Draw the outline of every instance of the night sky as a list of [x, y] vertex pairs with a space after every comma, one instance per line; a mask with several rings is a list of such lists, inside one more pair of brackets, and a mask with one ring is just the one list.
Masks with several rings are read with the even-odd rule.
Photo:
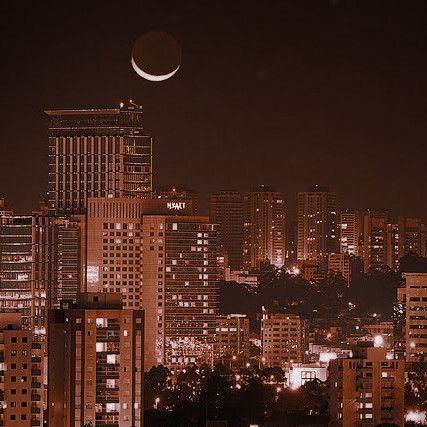
[[[427, 103], [427, 1], [338, 1], [185, 1], [91, 1], [2, 2], [0, 32], [1, 60], [0, 192], [18, 211], [31, 210], [45, 191], [47, 178], [47, 131], [43, 109], [86, 107], [114, 107], [129, 97], [144, 106], [146, 128], [155, 139], [154, 185], [181, 184], [200, 191], [204, 200], [211, 191], [229, 188], [244, 190], [261, 183], [272, 185], [285, 192], [293, 213], [297, 192], [314, 183], [329, 185], [343, 195], [346, 207], [389, 207], [396, 213], [427, 217], [426, 179]], [[150, 83], [137, 76], [130, 66], [131, 45], [141, 34], [152, 30], [165, 31], [176, 37], [182, 48], [182, 66], [176, 76], [164, 83]]]

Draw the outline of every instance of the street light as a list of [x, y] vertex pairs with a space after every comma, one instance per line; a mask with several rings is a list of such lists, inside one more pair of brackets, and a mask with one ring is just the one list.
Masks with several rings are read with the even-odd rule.
[[158, 410], [156, 409], [158, 409], [158, 404], [159, 404], [161, 399], [158, 397], [156, 397], [154, 403], [154, 409]]

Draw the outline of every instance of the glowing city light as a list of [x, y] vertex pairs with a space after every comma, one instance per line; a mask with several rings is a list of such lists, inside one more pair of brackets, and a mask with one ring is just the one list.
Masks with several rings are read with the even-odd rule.
[[374, 337], [374, 347], [383, 347], [384, 345], [384, 340], [382, 335], [377, 335], [375, 336]]
[[414, 411], [416, 410], [410, 410], [405, 416], [405, 421], [408, 422], [413, 422], [416, 424], [424, 425], [427, 421], [427, 416], [426, 412]]

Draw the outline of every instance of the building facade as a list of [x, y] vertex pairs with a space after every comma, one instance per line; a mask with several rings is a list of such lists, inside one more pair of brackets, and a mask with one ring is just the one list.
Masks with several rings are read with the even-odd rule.
[[340, 253], [338, 254], [329, 254], [328, 259], [328, 272], [334, 274], [341, 275], [341, 276], [348, 286], [350, 286], [351, 280], [352, 269], [351, 268], [351, 261], [350, 257], [348, 253]]
[[46, 249], [45, 217], [35, 214], [26, 216], [16, 215], [7, 215], [0, 217], [0, 309], [9, 309], [18, 310], [22, 316], [22, 324], [24, 329], [30, 329], [41, 338], [45, 337], [46, 330], [47, 284]]
[[363, 236], [364, 247], [363, 254], [364, 268], [365, 272], [372, 268], [378, 269], [387, 266], [390, 261], [390, 256], [388, 256], [388, 245], [389, 235], [388, 226], [390, 220], [388, 211], [380, 210], [368, 210], [364, 213], [363, 220]]
[[[407, 362], [417, 362], [425, 358], [427, 354], [427, 273], [404, 273], [405, 285], [397, 290], [398, 294], [397, 304], [395, 307], [395, 326], [396, 330], [395, 335], [395, 345], [400, 355], [405, 357]], [[399, 343], [399, 336], [401, 338]]]
[[142, 223], [142, 243], [143, 251], [141, 308], [144, 309], [146, 322], [145, 361], [147, 369], [158, 364], [162, 364], [174, 369], [190, 364], [212, 363], [218, 301], [217, 290], [218, 270], [217, 266], [218, 244], [216, 226], [209, 222], [209, 217], [150, 215], [144, 215]]
[[266, 366], [271, 367], [273, 366], [286, 367], [293, 363], [305, 363], [307, 360], [308, 344], [308, 325], [305, 320], [296, 315], [279, 313], [280, 314], [271, 314], [264, 311], [262, 316], [261, 329], [262, 359]]
[[215, 361], [229, 361], [233, 364], [234, 360], [238, 364], [244, 364], [249, 358], [249, 320], [246, 315], [240, 314], [231, 314], [229, 315], [221, 315], [217, 317], [216, 328], [216, 339], [214, 347], [214, 353]]
[[152, 138], [144, 133], [142, 122], [142, 108], [130, 101], [126, 106], [121, 104], [121, 108], [72, 110], [50, 110], [45, 112], [49, 118], [49, 173], [48, 206], [49, 212], [59, 214], [80, 214], [86, 211], [88, 197], [136, 197], [140, 198], [151, 197], [152, 185]]
[[266, 187], [261, 187], [260, 189], [244, 194], [244, 242], [243, 261], [245, 269], [257, 269], [264, 263], [269, 263], [278, 268], [283, 267], [285, 260], [285, 202], [283, 194]]
[[339, 231], [340, 209], [341, 204], [338, 195], [330, 190], [326, 187], [314, 186], [307, 191], [298, 193], [297, 213], [298, 219], [298, 233], [297, 256], [298, 260], [305, 261], [313, 261], [321, 265], [326, 266], [329, 253], [340, 253]]
[[330, 360], [329, 365], [329, 398], [330, 426], [356, 427], [361, 426], [375, 426], [384, 423], [402, 426], [404, 422], [404, 361], [400, 360], [388, 359], [386, 349], [372, 347], [367, 349], [366, 357]]
[[408, 217], [399, 216], [397, 221], [398, 235], [398, 259], [409, 253], [414, 253], [422, 257], [426, 257], [426, 229], [424, 224], [420, 218]]
[[350, 210], [346, 210], [341, 212], [339, 220], [339, 230], [340, 252], [355, 256], [363, 256], [363, 248], [361, 247], [362, 233], [363, 228], [361, 215], [358, 211]]
[[143, 426], [144, 322], [143, 311], [122, 309], [121, 295], [99, 293], [88, 293], [79, 295], [78, 302], [50, 312], [49, 340], [48, 391], [48, 417], [49, 427], [66, 427], [86, 425], [132, 427]]
[[243, 262], [243, 198], [241, 192], [229, 191], [221, 191], [210, 196], [210, 202], [209, 206], [210, 212], [210, 221], [219, 225], [219, 241], [221, 249], [224, 251], [228, 261], [227, 264], [233, 270], [238, 270], [242, 268]]
[[43, 427], [43, 353], [41, 343], [34, 341], [32, 331], [21, 329], [22, 315], [16, 311], [0, 311], [0, 404], [2, 409], [0, 413], [0, 425], [7, 426], [19, 426], [23, 427], [36, 426]]

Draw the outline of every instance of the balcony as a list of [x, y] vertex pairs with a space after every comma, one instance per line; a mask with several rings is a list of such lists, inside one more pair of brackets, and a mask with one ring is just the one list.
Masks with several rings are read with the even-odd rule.
[[41, 401], [41, 396], [38, 394], [32, 394], [31, 396], [31, 400], [32, 402], [37, 401]]
[[31, 369], [31, 376], [41, 376], [41, 370], [39, 369]]

